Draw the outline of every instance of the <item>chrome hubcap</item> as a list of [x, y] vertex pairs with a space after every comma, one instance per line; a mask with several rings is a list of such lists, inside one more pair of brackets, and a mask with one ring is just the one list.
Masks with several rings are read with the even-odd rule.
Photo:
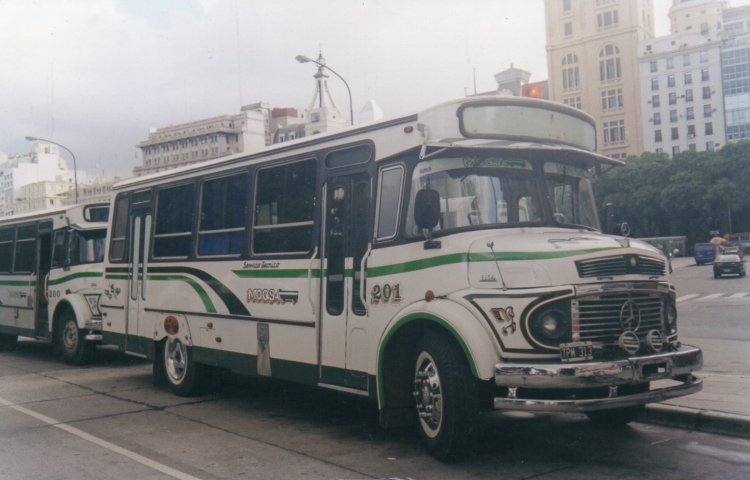
[[187, 354], [186, 347], [178, 340], [167, 340], [165, 347], [165, 361], [166, 371], [171, 381], [176, 384], [180, 383], [184, 378], [187, 365]]
[[62, 339], [63, 345], [66, 350], [71, 352], [76, 350], [79, 340], [79, 332], [76, 323], [73, 321], [69, 321], [64, 324], [62, 335]]
[[443, 414], [442, 393], [442, 389], [438, 370], [432, 357], [426, 352], [422, 352], [417, 359], [416, 365], [413, 395], [416, 401], [416, 405], [420, 423], [424, 432], [430, 437], [436, 436], [440, 430]]

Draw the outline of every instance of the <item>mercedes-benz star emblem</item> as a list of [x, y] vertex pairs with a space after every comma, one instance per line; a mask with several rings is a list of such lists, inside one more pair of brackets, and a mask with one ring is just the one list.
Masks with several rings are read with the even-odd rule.
[[641, 319], [641, 313], [635, 301], [631, 300], [627, 300], [622, 306], [620, 310], [619, 319], [621, 327], [626, 331], [637, 331], [640, 325]]

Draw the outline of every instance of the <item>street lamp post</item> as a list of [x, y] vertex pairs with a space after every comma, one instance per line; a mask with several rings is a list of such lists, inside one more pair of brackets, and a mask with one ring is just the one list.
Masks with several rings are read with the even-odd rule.
[[33, 142], [34, 141], [38, 141], [45, 142], [56, 145], [62, 148], [68, 152], [71, 156], [73, 160], [74, 174], [74, 186], [75, 204], [78, 204], [79, 197], [78, 193], [77, 172], [77, 165], [76, 158], [74, 154], [70, 149], [63, 145], [59, 143], [46, 139], [30, 136], [26, 136], [25, 140]]
[[301, 63], [306, 63], [311, 62], [317, 65], [321, 68], [325, 68], [339, 78], [344, 84], [347, 90], [349, 99], [350, 109], [350, 123], [353, 127], [353, 110], [352, 97], [351, 90], [348, 84], [344, 78], [334, 70], [325, 64], [315, 60], [303, 55], [298, 55], [294, 58]]

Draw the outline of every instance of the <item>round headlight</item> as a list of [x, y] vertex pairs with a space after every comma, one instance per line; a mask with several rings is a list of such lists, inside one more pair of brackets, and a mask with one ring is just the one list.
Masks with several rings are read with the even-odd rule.
[[531, 331], [536, 338], [544, 343], [552, 342], [557, 343], [562, 342], [570, 336], [570, 323], [569, 316], [561, 310], [557, 309], [545, 309], [534, 315], [530, 323]]

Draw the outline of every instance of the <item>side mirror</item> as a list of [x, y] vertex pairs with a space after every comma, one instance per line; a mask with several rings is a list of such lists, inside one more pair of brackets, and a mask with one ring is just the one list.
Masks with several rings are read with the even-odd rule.
[[418, 191], [415, 200], [414, 218], [417, 225], [420, 229], [429, 231], [439, 224], [440, 216], [440, 198], [439, 194], [436, 190], [428, 189], [423, 189]]

